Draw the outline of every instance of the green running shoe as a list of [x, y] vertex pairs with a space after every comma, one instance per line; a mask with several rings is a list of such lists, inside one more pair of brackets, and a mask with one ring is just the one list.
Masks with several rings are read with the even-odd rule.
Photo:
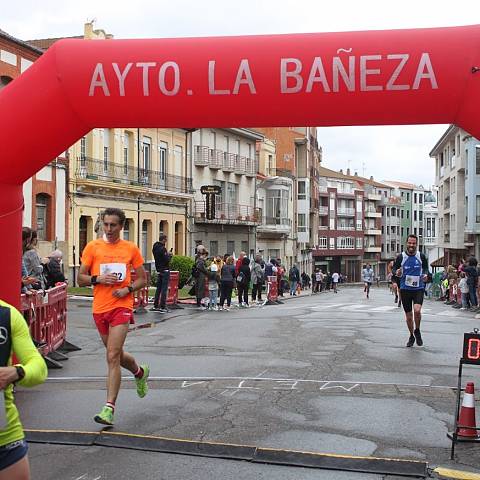
[[145, 397], [148, 391], [148, 383], [147, 383], [150, 371], [149, 366], [145, 364], [141, 365], [140, 366], [144, 373], [142, 377], [143, 378], [138, 379], [138, 378], [135, 379], [136, 383], [137, 393], [140, 398], [141, 398]]
[[114, 422], [113, 421], [114, 414], [112, 409], [108, 406], [104, 406], [99, 414], [98, 414], [94, 417], [94, 421], [101, 424], [112, 426]]

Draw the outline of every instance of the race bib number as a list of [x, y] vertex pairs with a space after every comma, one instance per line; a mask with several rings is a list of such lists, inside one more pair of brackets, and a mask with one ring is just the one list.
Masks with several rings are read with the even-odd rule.
[[419, 287], [420, 283], [420, 277], [418, 276], [406, 275], [405, 284], [406, 286], [411, 287]]
[[126, 277], [126, 264], [120, 263], [109, 263], [105, 264], [100, 264], [100, 275], [112, 274], [117, 277], [117, 282], [123, 282]]

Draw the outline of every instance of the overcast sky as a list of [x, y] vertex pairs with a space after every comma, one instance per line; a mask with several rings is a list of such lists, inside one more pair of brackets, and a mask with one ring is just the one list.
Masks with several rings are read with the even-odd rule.
[[[82, 35], [84, 22], [96, 19], [96, 26], [119, 38], [147, 38], [317, 32], [452, 26], [480, 24], [480, 11], [479, 0], [433, 1], [405, 0], [393, 2], [382, 0], [339, 0], [331, 2], [310, 0], [239, 0], [235, 2], [227, 0], [59, 0], [25, 0], [14, 2], [0, 1], [0, 28], [20, 39], [27, 39]], [[395, 179], [429, 186], [434, 182], [433, 163], [428, 154], [448, 125], [430, 125], [426, 126], [342, 127], [320, 128], [318, 136], [323, 149], [324, 166], [334, 169], [349, 168], [367, 176], [373, 175], [377, 179]]]

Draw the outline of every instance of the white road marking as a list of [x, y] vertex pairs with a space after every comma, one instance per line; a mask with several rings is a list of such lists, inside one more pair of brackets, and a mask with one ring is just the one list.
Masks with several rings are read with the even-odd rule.
[[344, 311], [352, 311], [357, 310], [364, 309], [369, 307], [369, 305], [361, 304], [353, 304], [349, 305], [346, 305], [342, 307], [338, 308]]
[[399, 308], [395, 306], [379, 306], [381, 307], [376, 307], [370, 310], [373, 312], [385, 312], [395, 310]]
[[339, 303], [335, 304], [328, 304], [322, 305], [324, 304], [319, 305], [311, 306], [308, 308], [317, 309], [324, 309], [337, 307], [345, 305], [345, 303]]
[[[212, 377], [208, 376], [202, 377], [154, 377], [150, 376], [148, 380], [155, 381], [176, 381], [183, 382], [187, 381], [191, 382], [200, 381], [231, 380], [240, 382], [249, 380], [283, 382], [299, 382], [323, 384], [327, 383], [331, 384], [368, 385], [391, 385], [417, 387], [421, 387], [448, 389], [456, 389], [456, 385], [450, 386], [439, 386], [424, 384], [407, 384], [388, 382], [351, 381], [339, 380], [341, 381], [329, 380], [299, 379], [292, 378], [258, 377]], [[91, 381], [104, 380], [107, 378], [105, 377], [52, 377], [46, 379], [46, 383], [50, 383], [70, 381]], [[127, 377], [122, 377], [122, 381], [134, 381], [134, 377], [129, 376]]]

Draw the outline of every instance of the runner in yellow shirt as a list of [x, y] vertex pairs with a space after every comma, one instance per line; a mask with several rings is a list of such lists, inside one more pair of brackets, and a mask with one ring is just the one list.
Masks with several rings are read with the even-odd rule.
[[[116, 208], [107, 208], [102, 215], [104, 234], [102, 238], [91, 241], [86, 246], [82, 255], [82, 261], [78, 276], [78, 285], [83, 286], [94, 285], [93, 316], [101, 338], [107, 350], [108, 377], [107, 382], [107, 402], [100, 412], [93, 418], [98, 424], [113, 425], [114, 410], [121, 382], [121, 366], [135, 375], [138, 397], [143, 398], [148, 390], [149, 367], [145, 363], [139, 366], [132, 355], [124, 351], [123, 347], [130, 323], [134, 323], [133, 316], [133, 292], [142, 289], [146, 284], [146, 275], [143, 265], [144, 261], [138, 247], [131, 242], [120, 239], [120, 234], [126, 219], [124, 211]], [[136, 279], [132, 284], [130, 275], [133, 268], [136, 274]]]
[[[30, 480], [29, 462], [27, 456], [27, 445], [24, 439], [24, 434], [18, 411], [14, 403], [13, 385], [17, 383], [22, 386], [31, 387], [44, 382], [47, 376], [47, 366], [33, 343], [25, 320], [19, 311], [12, 306], [0, 300], [0, 437], [0, 480]], [[12, 356], [13, 352], [20, 363], [12, 366]]]

